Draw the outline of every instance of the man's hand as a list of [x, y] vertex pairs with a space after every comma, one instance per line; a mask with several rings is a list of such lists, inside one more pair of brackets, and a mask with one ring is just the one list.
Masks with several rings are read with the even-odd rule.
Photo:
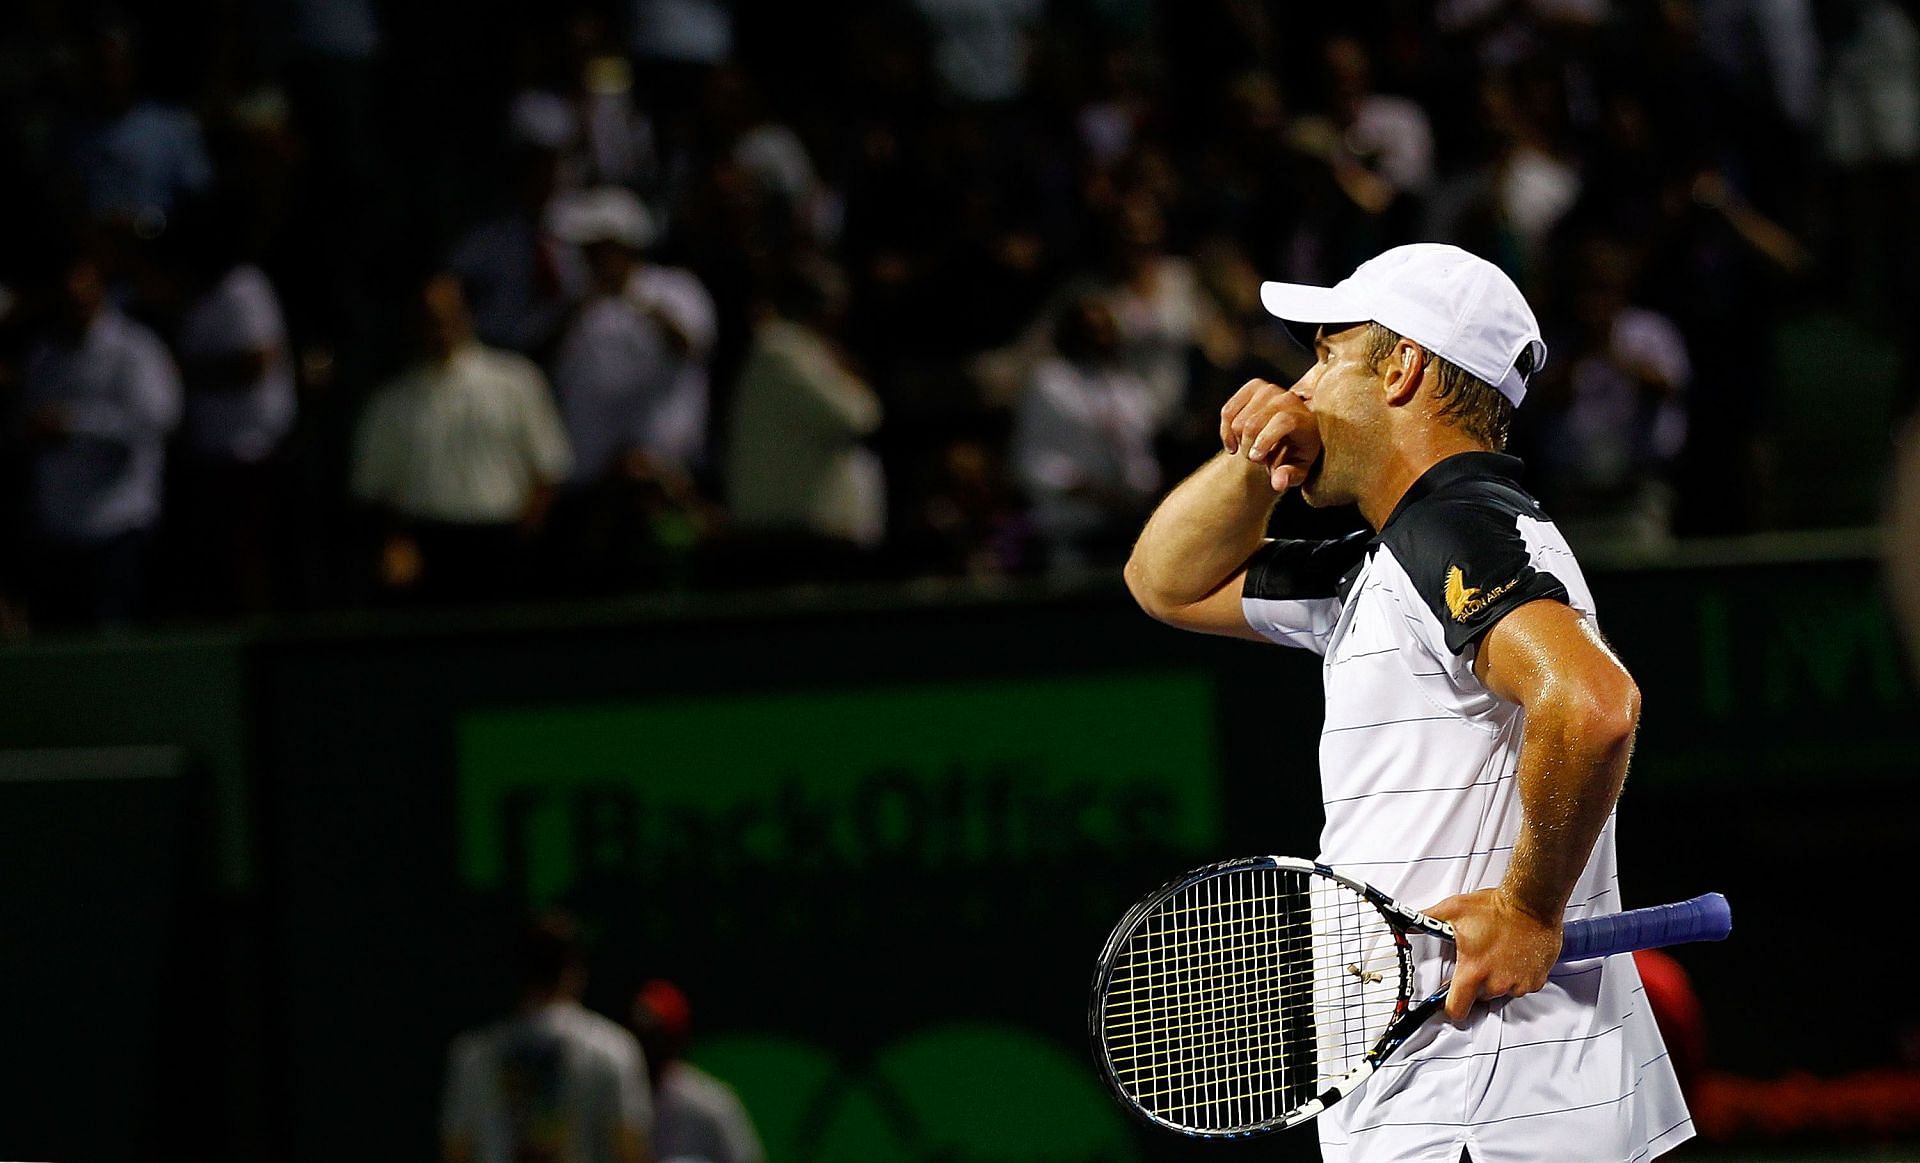
[[1316, 422], [1302, 399], [1290, 391], [1262, 379], [1248, 381], [1222, 408], [1220, 433], [1224, 449], [1231, 454], [1242, 454], [1253, 463], [1267, 466], [1270, 485], [1276, 493], [1302, 484], [1322, 448]]
[[1450, 1021], [1463, 1024], [1476, 1001], [1505, 997], [1518, 997], [1541, 990], [1558, 959], [1562, 943], [1562, 926], [1558, 920], [1544, 921], [1525, 911], [1501, 889], [1495, 888], [1451, 897], [1423, 911], [1430, 917], [1451, 923], [1455, 929], [1456, 966], [1445, 1008]]

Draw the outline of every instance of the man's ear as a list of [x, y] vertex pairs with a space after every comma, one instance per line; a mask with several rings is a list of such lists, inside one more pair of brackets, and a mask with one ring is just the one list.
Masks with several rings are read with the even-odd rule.
[[1393, 407], [1404, 406], [1413, 400], [1423, 379], [1428, 358], [1426, 352], [1410, 340], [1401, 339], [1390, 354], [1384, 368], [1383, 389], [1386, 403]]

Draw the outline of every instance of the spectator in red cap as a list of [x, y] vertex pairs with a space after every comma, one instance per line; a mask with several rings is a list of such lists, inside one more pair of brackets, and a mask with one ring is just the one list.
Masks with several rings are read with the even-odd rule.
[[655, 1157], [663, 1163], [764, 1163], [764, 1152], [748, 1114], [732, 1087], [683, 1059], [691, 1031], [691, 1009], [684, 993], [670, 981], [650, 979], [637, 990], [632, 1007], [632, 1025], [643, 1048], [651, 1078], [654, 1102], [653, 1147]]

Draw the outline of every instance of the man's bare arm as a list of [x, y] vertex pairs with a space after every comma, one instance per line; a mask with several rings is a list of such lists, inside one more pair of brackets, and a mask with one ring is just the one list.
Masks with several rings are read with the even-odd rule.
[[1128, 588], [1144, 611], [1156, 619], [1187, 630], [1262, 640], [1247, 624], [1240, 604], [1245, 562], [1264, 542], [1267, 523], [1278, 498], [1270, 483], [1267, 468], [1239, 455], [1222, 452], [1183, 481], [1156, 508], [1135, 545], [1124, 572]]
[[1625, 777], [1641, 705], [1637, 686], [1587, 618], [1563, 603], [1544, 599], [1524, 605], [1498, 622], [1481, 642], [1473, 669], [1491, 692], [1527, 710], [1517, 776], [1523, 819], [1507, 875], [1498, 887], [1451, 898], [1426, 911], [1456, 926], [1458, 960], [1446, 1011], [1456, 1021], [1464, 1020], [1475, 1000], [1532, 993], [1542, 987], [1559, 955], [1564, 908], [1619, 795]]
[[1264, 640], [1247, 625], [1240, 605], [1245, 561], [1263, 544], [1267, 524], [1279, 495], [1302, 482], [1319, 450], [1318, 430], [1302, 399], [1270, 382], [1256, 379], [1245, 384], [1222, 408], [1220, 433], [1224, 450], [1174, 489], [1158, 506], [1136, 544], [1125, 571], [1128, 587], [1145, 612], [1170, 625], [1201, 632]]

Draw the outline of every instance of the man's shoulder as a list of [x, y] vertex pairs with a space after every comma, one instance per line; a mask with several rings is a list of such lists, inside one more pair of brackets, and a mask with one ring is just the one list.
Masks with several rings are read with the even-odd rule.
[[1552, 521], [1540, 504], [1518, 481], [1496, 477], [1471, 477], [1453, 482], [1406, 505], [1378, 536], [1416, 578], [1427, 572], [1419, 568], [1433, 560], [1495, 545], [1504, 546], [1517, 535], [1523, 539], [1528, 528], [1552, 527]]
[[505, 349], [473, 343], [463, 351], [462, 356], [474, 373], [493, 378], [509, 380], [522, 385], [544, 385], [544, 375], [538, 364], [525, 355]]
[[690, 1063], [676, 1060], [667, 1072], [662, 1085], [675, 1099], [703, 1110], [727, 1110], [740, 1105], [737, 1094], [731, 1085]]
[[472, 1066], [484, 1062], [494, 1055], [508, 1023], [497, 1021], [485, 1025], [468, 1029], [455, 1036], [449, 1046], [448, 1056], [450, 1061], [456, 1068]]
[[1020, 403], [1027, 407], [1044, 404], [1062, 411], [1077, 411], [1082, 409], [1090, 392], [1088, 377], [1070, 361], [1054, 354], [1035, 365], [1029, 379], [1027, 389], [1022, 395]]
[[639, 1058], [640, 1052], [638, 1041], [630, 1031], [619, 1023], [582, 1006], [570, 1006], [564, 1011], [563, 1027], [574, 1041], [601, 1059], [622, 1066]]
[[165, 362], [170, 366], [173, 361], [165, 343], [153, 329], [133, 317], [115, 310], [100, 315], [97, 333], [104, 347], [126, 352], [138, 358]]
[[649, 263], [636, 272], [630, 280], [630, 288], [645, 294], [671, 294], [703, 300], [711, 300], [704, 281], [694, 272], [687, 268]]
[[1568, 588], [1550, 568], [1559, 563], [1565, 573], [1573, 566], [1572, 555], [1539, 502], [1514, 479], [1476, 476], [1452, 482], [1406, 506], [1381, 533], [1380, 540], [1404, 574], [1405, 582], [1440, 627], [1448, 650], [1457, 654], [1476, 641], [1506, 613], [1529, 601], [1545, 599], [1569, 602]]
[[421, 395], [426, 384], [426, 375], [420, 369], [411, 369], [377, 387], [367, 398], [362, 413], [363, 421], [371, 423], [378, 417], [382, 422], [390, 422], [396, 415], [413, 406]]
[[260, 267], [252, 263], [240, 263], [229, 270], [215, 289], [214, 293], [229, 301], [253, 307], [268, 302], [277, 308], [277, 294], [270, 278]]

